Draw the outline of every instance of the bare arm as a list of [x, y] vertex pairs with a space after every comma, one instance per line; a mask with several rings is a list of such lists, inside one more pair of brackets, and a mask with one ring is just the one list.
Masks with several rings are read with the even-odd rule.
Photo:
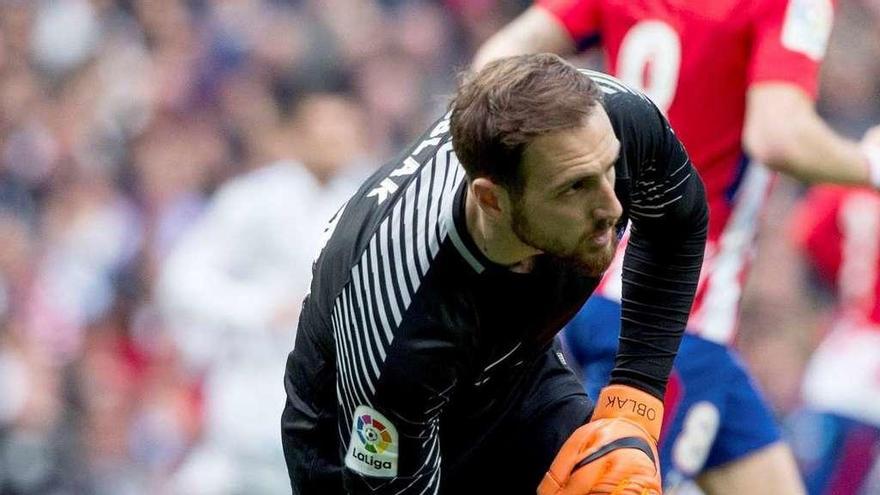
[[549, 13], [540, 7], [532, 6], [485, 42], [478, 51], [474, 59], [473, 70], [479, 70], [490, 62], [504, 57], [532, 53], [550, 52], [565, 55], [575, 52], [575, 43], [563, 25]]
[[868, 161], [862, 145], [870, 140], [876, 143], [877, 128], [869, 132], [862, 144], [845, 138], [834, 132], [815, 112], [812, 100], [800, 89], [787, 83], [761, 83], [753, 86], [748, 93], [743, 139], [746, 150], [754, 158], [770, 168], [806, 182], [814, 183], [818, 182], [851, 185], [870, 185]]

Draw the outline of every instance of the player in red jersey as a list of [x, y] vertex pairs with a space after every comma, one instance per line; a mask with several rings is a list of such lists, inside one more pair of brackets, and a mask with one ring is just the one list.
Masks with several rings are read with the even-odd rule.
[[793, 443], [810, 495], [831, 495], [837, 493], [877, 493], [880, 488], [880, 362], [880, 195], [870, 190], [824, 186], [813, 189], [797, 208], [794, 218], [796, 240], [812, 264], [819, 279], [835, 289], [835, 310], [828, 333], [812, 357], [806, 372], [803, 387], [804, 410], [797, 413], [791, 423], [795, 439]]
[[[676, 364], [677, 394], [667, 398], [667, 410], [675, 412], [665, 429], [661, 457], [667, 488], [693, 477], [710, 493], [803, 493], [788, 447], [781, 443], [772, 417], [729, 345], [734, 338], [742, 286], [751, 257], [758, 215], [772, 182], [772, 171], [779, 171], [805, 181], [880, 186], [880, 140], [876, 134], [858, 143], [839, 137], [814, 112], [818, 68], [824, 54], [833, 19], [831, 0], [547, 0], [539, 2], [486, 42], [475, 57], [476, 68], [495, 58], [526, 52], [572, 53], [598, 43], [603, 47], [608, 71], [647, 93], [666, 114], [706, 184], [710, 210], [709, 240], [698, 294]], [[610, 356], [616, 347], [616, 325], [613, 321], [620, 307], [619, 259], [597, 292], [570, 327], [569, 342], [584, 367], [589, 389], [596, 389], [611, 370]]]

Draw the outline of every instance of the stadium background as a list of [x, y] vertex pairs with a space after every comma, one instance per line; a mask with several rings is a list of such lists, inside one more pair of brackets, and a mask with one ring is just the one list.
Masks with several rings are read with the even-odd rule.
[[[387, 160], [437, 116], [454, 87], [454, 68], [465, 67], [478, 44], [526, 6], [526, 1], [472, 0], [418, 1], [391, 0], [0, 0], [0, 357], [0, 494], [63, 493], [180, 493], [179, 471], [205, 433], [204, 367], [195, 366], [180, 347], [182, 329], [162, 309], [159, 282], [169, 254], [200, 219], [217, 189], [229, 180], [283, 158], [305, 161], [328, 177], [356, 168], [364, 172]], [[782, 179], [771, 199], [760, 238], [761, 252], [747, 290], [739, 346], [781, 418], [798, 407], [800, 374], [828, 319], [829, 301], [789, 242], [787, 213], [803, 192], [801, 185]], [[829, 51], [822, 72], [819, 108], [836, 129], [854, 138], [880, 119], [880, 0], [841, 0]], [[293, 298], [260, 318], [293, 335], [296, 302]], [[208, 463], [198, 475], [205, 479], [220, 475]], [[281, 386], [280, 375], [254, 378]], [[580, 62], [598, 64], [602, 58], [588, 53]], [[284, 493], [284, 486], [263, 485], [263, 489]], [[280, 415], [280, 402], [264, 406]], [[226, 492], [248, 491], [232, 484]]]

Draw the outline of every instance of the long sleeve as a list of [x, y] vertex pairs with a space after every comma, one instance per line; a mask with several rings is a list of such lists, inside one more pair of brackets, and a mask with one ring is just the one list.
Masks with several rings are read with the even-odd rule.
[[637, 147], [639, 155], [632, 167], [632, 189], [630, 200], [631, 235], [624, 259], [621, 332], [617, 357], [611, 376], [611, 383], [631, 385], [661, 398], [689, 315], [700, 274], [707, 232], [708, 210], [703, 185], [686, 152], [665, 119], [653, 105], [643, 101], [633, 119], [634, 133], [641, 141]]

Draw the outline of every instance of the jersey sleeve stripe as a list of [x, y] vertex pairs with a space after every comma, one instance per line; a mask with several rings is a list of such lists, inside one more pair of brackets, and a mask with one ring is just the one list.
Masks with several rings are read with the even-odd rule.
[[[350, 417], [353, 413], [353, 409], [350, 405], [354, 403], [354, 399], [348, 387], [348, 383], [345, 381], [337, 378], [336, 382], [337, 396], [338, 403], [341, 408], [343, 413], [346, 417]], [[334, 340], [337, 356], [341, 356], [342, 354], [341, 338], [337, 338], [336, 332], [334, 332]], [[337, 362], [337, 374], [341, 377], [343, 368], [342, 363]], [[335, 329], [336, 327], [336, 322], [334, 318], [333, 323]]]
[[[372, 347], [368, 341], [369, 333], [357, 330], [362, 327], [357, 325], [355, 313], [351, 301], [351, 296], [349, 288], [344, 291], [344, 297], [342, 297], [344, 321], [350, 342], [352, 333], [354, 334], [357, 345], [358, 356], [360, 361], [360, 368], [355, 369], [357, 377], [357, 371], [360, 371], [360, 380], [366, 384], [371, 396], [375, 393], [375, 389], [372, 377], [366, 363], [365, 354], [366, 349], [366, 356], [370, 361], [376, 377], [380, 373], [372, 351]], [[363, 340], [361, 336], [363, 333]]]
[[398, 303], [398, 299], [403, 303], [403, 298], [402, 293], [405, 293], [407, 289], [405, 285], [401, 287], [396, 282], [391, 275], [391, 266], [392, 262], [389, 253], [392, 248], [388, 241], [389, 217], [379, 226], [379, 259], [382, 265], [386, 289], [385, 294], [390, 308], [394, 323], [394, 327], [400, 326], [402, 318], [401, 311]]
[[471, 253], [464, 244], [456, 228], [453, 220], [450, 205], [450, 209], [448, 215], [444, 217], [449, 236], [453, 244], [468, 263], [477, 273], [481, 273], [485, 268]]
[[369, 257], [367, 261], [372, 281], [372, 292], [368, 290], [367, 297], [379, 318], [385, 337], [385, 344], [390, 345], [393, 339], [393, 332], [388, 320], [384, 302], [383, 301], [385, 292], [380, 280], [377, 251], [376, 238], [374, 237], [369, 244]]
[[439, 219], [439, 210], [442, 197], [442, 193], [445, 189], [448, 175], [450, 155], [452, 152], [452, 146], [451, 141], [441, 146], [437, 153], [437, 166], [435, 170], [431, 196], [433, 197], [428, 211], [429, 221], [428, 227], [429, 243], [429, 248], [432, 257], [436, 256], [439, 250], [439, 242], [440, 234], [438, 229]]
[[[369, 341], [369, 333], [363, 324], [357, 322], [350, 292], [352, 286], [348, 285], [337, 300], [334, 310], [334, 323], [339, 326], [336, 333], [339, 344], [337, 352], [337, 366], [339, 370], [337, 381], [341, 381], [344, 389], [348, 391], [349, 400], [348, 409], [346, 418], [350, 418], [355, 408], [360, 404], [372, 406], [371, 398], [375, 392], [374, 381], [379, 378], [378, 362], [375, 377], [370, 377], [363, 354], [365, 347], [372, 354], [372, 346]], [[369, 325], [380, 353], [384, 354], [378, 331], [374, 325]], [[355, 289], [359, 286], [358, 278], [355, 278]], [[355, 350], [354, 340], [357, 340], [357, 350]], [[376, 357], [371, 354], [371, 360]]]
[[355, 408], [354, 406], [358, 401], [353, 390], [353, 382], [349, 379], [348, 354], [344, 351], [345, 347], [344, 338], [342, 334], [338, 311], [334, 310], [332, 318], [334, 329], [334, 334], [337, 350], [337, 383], [341, 384], [346, 399], [342, 404], [347, 417], [351, 417]]
[[485, 268], [482, 264], [467, 247], [464, 243], [459, 233], [454, 221], [453, 212], [455, 204], [454, 199], [454, 193], [455, 187], [460, 183], [464, 176], [463, 169], [460, 175], [456, 173], [454, 179], [450, 182], [450, 186], [444, 197], [444, 202], [442, 206], [441, 231], [448, 235], [454, 246], [469, 265], [478, 273], [482, 273]]
[[633, 210], [638, 209], [660, 209], [664, 208], [669, 205], [674, 203], [682, 198], [684, 196], [680, 195], [676, 197], [659, 204], [639, 204], [633, 203], [631, 206]]
[[358, 307], [361, 314], [361, 324], [360, 329], [365, 332], [369, 328], [377, 345], [380, 361], [384, 361], [386, 355], [384, 346], [378, 345], [380, 341], [377, 324], [373, 314], [372, 305], [366, 305], [368, 315], [364, 315], [364, 301], [368, 300], [364, 297], [367, 280], [363, 273], [363, 266], [359, 264], [353, 268], [353, 279]]
[[402, 260], [403, 253], [403, 249], [400, 242], [401, 238], [401, 211], [403, 202], [398, 201], [395, 206], [392, 213], [390, 226], [391, 234], [391, 239], [390, 243], [394, 259], [393, 265], [399, 291], [402, 301], [402, 307], [409, 307], [412, 295], [411, 290], [411, 284], [407, 283], [405, 272], [405, 266]]
[[631, 211], [631, 216], [634, 218], [661, 218], [665, 215], [662, 213], [650, 214], [644, 213], [640, 213], [635, 211]]
[[670, 177], [673, 177], [683, 170], [691, 163], [690, 159], [688, 157], [680, 166], [670, 173]]
[[691, 174], [688, 174], [680, 181], [674, 185], [664, 190], [661, 194], [667, 194], [673, 191], [683, 185], [685, 181], [687, 181], [691, 176]]
[[[447, 143], [437, 150], [431, 160], [421, 168], [385, 213], [350, 272], [350, 279], [336, 297], [332, 310], [332, 318], [337, 356], [336, 394], [340, 404], [338, 426], [342, 446], [352, 440], [348, 426], [358, 405], [372, 406], [381, 385], [381, 374], [392, 345], [406, 319], [407, 310], [417, 297], [418, 291], [448, 233], [441, 219], [447, 208], [452, 211], [456, 189], [464, 177], [464, 172], [453, 157], [451, 144]], [[441, 456], [438, 431], [444, 397], [423, 405], [429, 410], [425, 414], [411, 419], [418, 421], [416, 442], [424, 443], [419, 459], [422, 464], [415, 472], [382, 484], [382, 489], [394, 493], [435, 493], [439, 492]]]
[[448, 155], [450, 165], [447, 170], [447, 175], [443, 192], [443, 204], [451, 204], [454, 200], [454, 193], [459, 183], [457, 179], [460, 170], [463, 174], [463, 170], [459, 164], [453, 152], [450, 151]]
[[737, 302], [742, 290], [740, 278], [753, 253], [753, 243], [759, 223], [756, 219], [769, 193], [773, 180], [772, 174], [764, 165], [754, 162], [749, 165], [740, 188], [735, 198], [735, 205], [717, 245], [718, 250], [713, 257], [711, 263], [704, 266], [703, 289], [705, 293], [702, 302], [691, 315], [690, 325], [701, 337], [716, 343], [728, 344], [735, 335], [738, 319]]
[[640, 95], [640, 93], [619, 80], [603, 73], [586, 69], [581, 69], [581, 72], [590, 77], [605, 93], [614, 93], [623, 92], [638, 95]]
[[423, 168], [417, 180], [418, 184], [417, 222], [416, 227], [417, 231], [416, 236], [418, 256], [419, 264], [423, 275], [427, 272], [429, 264], [428, 257], [428, 249], [426, 243], [428, 216], [428, 199], [432, 174], [436, 163], [436, 157], [431, 163]]
[[[437, 494], [439, 489], [439, 483], [435, 483], [435, 478], [438, 478], [440, 475], [440, 468], [438, 467], [437, 471], [433, 475], [425, 489], [420, 492], [420, 495], [426, 495], [429, 493], [433, 494]], [[429, 491], [433, 486], [433, 490], [429, 492]]]
[[405, 250], [407, 263], [407, 267], [410, 279], [413, 285], [413, 291], [417, 292], [420, 281], [421, 275], [417, 270], [415, 248], [413, 241], [414, 235], [413, 229], [416, 215], [416, 191], [414, 187], [409, 187], [404, 195], [404, 207], [402, 213], [404, 232], [403, 240], [401, 244]]
[[[363, 383], [358, 373], [359, 368], [357, 361], [358, 357], [354, 347], [353, 341], [352, 330], [348, 324], [344, 309], [342, 304], [337, 303], [337, 321], [340, 325], [340, 332], [345, 360], [346, 372], [346, 379], [349, 383], [350, 388], [356, 401], [353, 405], [352, 410], [359, 404], [371, 405], [367, 402], [372, 395], [365, 392], [369, 387], [365, 388]], [[345, 301], [344, 296], [338, 301]]]
[[[439, 472], [441, 459], [439, 445], [439, 431], [436, 422], [432, 422], [424, 434], [425, 438], [431, 442], [431, 446], [424, 463], [416, 472], [415, 479], [396, 493], [398, 495], [405, 493], [410, 490], [420, 482], [424, 482], [425, 486], [420, 492], [422, 495], [433, 488], [435, 493], [439, 486]], [[425, 476], [428, 472], [432, 472], [432, 476], [426, 480]]]
[[495, 361], [490, 364], [484, 368], [483, 373], [487, 372], [499, 364], [516, 351], [522, 346], [522, 342], [520, 342], [509, 351]]
[[[382, 342], [378, 327], [374, 322], [359, 322], [357, 327], [364, 335], [369, 344], [370, 355], [375, 358], [376, 354], [379, 356], [374, 372], [374, 377], [377, 381], [380, 374], [379, 367], [379, 363], [384, 362], [386, 355], [386, 349]], [[361, 299], [358, 293], [354, 298], [357, 303], [362, 318], [364, 317]], [[360, 280], [356, 279], [354, 284], [357, 291], [360, 286]]]

